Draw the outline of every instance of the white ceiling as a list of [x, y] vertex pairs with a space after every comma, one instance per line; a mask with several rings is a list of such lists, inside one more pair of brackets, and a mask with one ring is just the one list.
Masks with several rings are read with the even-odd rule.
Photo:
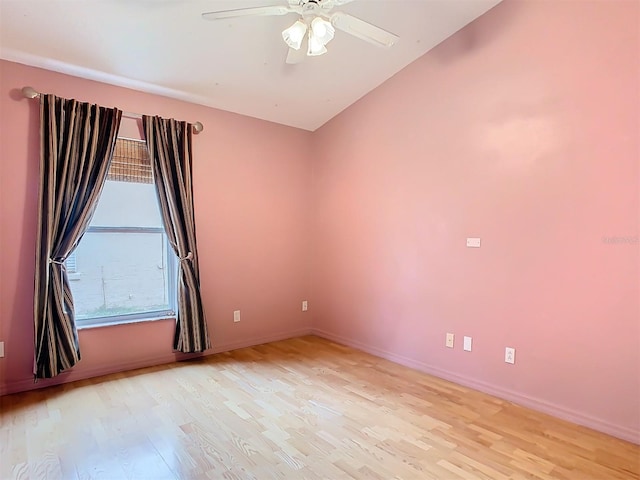
[[280, 33], [297, 19], [295, 15], [272, 17], [247, 17], [214, 22], [201, 20], [201, 12], [267, 5], [288, 4], [286, 0], [0, 0], [0, 58], [188, 101], [313, 131], [442, 41], [502, 0], [357, 0], [338, 8], [399, 35], [400, 39], [390, 50], [379, 48], [340, 31], [327, 46], [329, 52], [296, 65], [285, 65], [287, 50]]

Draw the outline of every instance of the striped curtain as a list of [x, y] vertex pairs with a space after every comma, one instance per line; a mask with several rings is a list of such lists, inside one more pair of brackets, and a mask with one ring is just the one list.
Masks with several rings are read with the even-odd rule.
[[143, 116], [143, 125], [164, 226], [168, 239], [180, 261], [178, 277], [178, 307], [176, 328], [174, 338], [174, 349], [186, 353], [201, 352], [211, 347], [201, 298], [195, 224], [192, 179], [192, 125], [185, 122], [163, 119], [159, 117]]
[[81, 359], [77, 331], [75, 323], [73, 301], [64, 262], [80, 241], [91, 219], [106, 178], [113, 152], [122, 112], [118, 110], [42, 94], [40, 98], [40, 179], [34, 304], [35, 340], [34, 378], [51, 378], [72, 367]]

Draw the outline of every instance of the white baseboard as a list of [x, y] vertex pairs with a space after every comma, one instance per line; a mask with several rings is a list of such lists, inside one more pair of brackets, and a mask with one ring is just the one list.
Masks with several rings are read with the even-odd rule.
[[423, 362], [372, 346], [319, 329], [313, 328], [312, 334], [368, 353], [443, 379], [471, 388], [553, 416], [565, 420], [590, 428], [636, 444], [640, 444], [640, 432], [624, 426], [614, 424], [552, 403], [547, 401], [519, 393], [496, 385], [481, 381], [429, 365]]

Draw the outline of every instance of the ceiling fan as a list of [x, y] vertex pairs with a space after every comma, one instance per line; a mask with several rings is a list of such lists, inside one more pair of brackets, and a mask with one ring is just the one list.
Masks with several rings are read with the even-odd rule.
[[326, 45], [333, 39], [336, 28], [377, 46], [390, 47], [398, 40], [398, 36], [381, 28], [346, 13], [332, 10], [354, 0], [288, 0], [288, 5], [279, 5], [244, 8], [203, 13], [201, 18], [214, 21], [246, 16], [279, 16], [291, 14], [299, 14], [299, 19], [289, 27], [282, 32], [283, 39], [290, 48], [285, 62], [291, 64], [299, 63], [305, 56], [318, 56], [327, 52]]

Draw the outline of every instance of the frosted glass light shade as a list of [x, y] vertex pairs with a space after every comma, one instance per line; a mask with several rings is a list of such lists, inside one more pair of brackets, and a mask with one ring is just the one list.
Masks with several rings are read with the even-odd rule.
[[311, 23], [311, 29], [314, 37], [318, 39], [322, 45], [326, 45], [328, 43], [334, 38], [335, 30], [332, 24], [320, 17], [315, 17]]
[[327, 50], [322, 42], [310, 32], [309, 35], [308, 49], [307, 56], [316, 56], [321, 55], [327, 52]]
[[307, 26], [303, 21], [298, 20], [292, 25], [283, 31], [282, 35], [285, 42], [288, 46], [296, 50], [300, 49], [305, 34], [307, 30]]

